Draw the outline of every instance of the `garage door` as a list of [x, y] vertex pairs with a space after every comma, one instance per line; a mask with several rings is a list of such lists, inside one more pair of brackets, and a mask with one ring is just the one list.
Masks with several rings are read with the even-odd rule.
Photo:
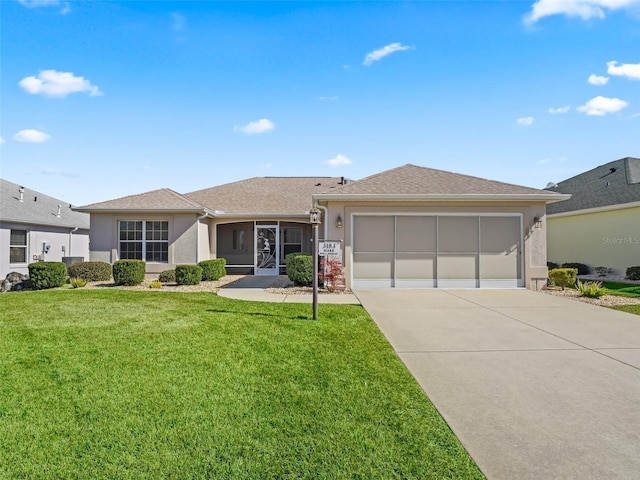
[[436, 288], [506, 288], [523, 286], [521, 267], [521, 217], [500, 215], [387, 215], [381, 216], [355, 215], [353, 219], [353, 284], [355, 288]]

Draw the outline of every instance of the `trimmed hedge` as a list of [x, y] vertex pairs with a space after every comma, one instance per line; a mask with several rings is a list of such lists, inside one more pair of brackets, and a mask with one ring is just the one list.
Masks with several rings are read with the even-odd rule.
[[626, 279], [636, 281], [640, 281], [640, 266], [633, 266], [627, 268], [625, 274]]
[[78, 262], [80, 263], [75, 263], [68, 267], [68, 273], [69, 277], [82, 279], [86, 281], [110, 281], [112, 274], [112, 268], [110, 264], [105, 262]]
[[311, 286], [313, 282], [313, 258], [311, 254], [296, 252], [295, 253], [291, 253], [286, 256], [286, 265], [287, 275], [290, 280], [294, 282], [295, 285], [306, 286]]
[[200, 283], [202, 279], [203, 273], [203, 269], [198, 265], [176, 265], [175, 271], [176, 283], [179, 285], [195, 285]]
[[67, 266], [62, 262], [37, 262], [28, 265], [29, 273], [30, 285], [32, 289], [37, 290], [60, 287], [65, 284], [67, 276]]
[[173, 270], [167, 270], [160, 273], [158, 280], [163, 283], [175, 283], [176, 279], [175, 270], [171, 269]]
[[198, 264], [202, 269], [202, 281], [216, 280], [220, 279], [226, 275], [226, 259], [222, 258], [218, 258], [199, 262]]
[[576, 283], [576, 277], [578, 270], [574, 268], [560, 268], [549, 271], [549, 278], [553, 281], [555, 285], [560, 287], [564, 290], [565, 287], [572, 286]]
[[581, 263], [572, 262], [568, 262], [562, 264], [561, 268], [565, 269], [566, 268], [577, 269], [577, 274], [580, 275], [588, 275], [590, 272], [590, 267], [586, 265]]
[[141, 284], [144, 281], [146, 269], [146, 263], [141, 260], [135, 260], [127, 259], [125, 260], [119, 260], [113, 263], [113, 277], [116, 285], [120, 285], [133, 286]]

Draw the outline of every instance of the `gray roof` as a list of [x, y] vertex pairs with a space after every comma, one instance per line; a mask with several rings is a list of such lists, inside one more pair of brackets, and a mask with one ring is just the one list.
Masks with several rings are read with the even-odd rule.
[[124, 211], [128, 210], [145, 211], [189, 211], [205, 213], [208, 209], [204, 206], [193, 200], [172, 190], [165, 188], [144, 193], [123, 197], [116, 199], [92, 204], [76, 208], [76, 210], [88, 212], [107, 211]]
[[640, 202], [640, 159], [628, 157], [613, 161], [563, 181], [552, 187], [548, 187], [549, 191], [572, 194], [571, 200], [547, 206], [547, 214], [554, 214], [617, 205], [634, 202]]
[[[347, 183], [331, 192], [331, 195], [366, 196], [387, 196], [392, 197], [430, 195], [457, 196], [492, 196], [496, 195], [513, 196], [554, 196], [548, 192], [528, 187], [511, 184], [440, 170], [407, 164], [402, 166], [376, 174], [357, 181]], [[316, 198], [322, 198], [321, 194]]]
[[256, 177], [190, 193], [185, 196], [221, 213], [229, 215], [237, 214], [242, 215], [281, 215], [304, 214], [312, 208], [312, 195], [316, 193], [332, 191], [341, 185], [343, 178], [339, 177]]
[[[24, 187], [23, 199], [21, 203], [19, 190], [22, 186], [0, 178], [0, 221], [34, 225], [41, 225], [70, 228], [78, 227], [84, 229], [89, 229], [89, 215], [71, 210], [72, 206], [67, 202], [54, 198]], [[60, 206], [60, 217], [57, 216], [59, 204]]]

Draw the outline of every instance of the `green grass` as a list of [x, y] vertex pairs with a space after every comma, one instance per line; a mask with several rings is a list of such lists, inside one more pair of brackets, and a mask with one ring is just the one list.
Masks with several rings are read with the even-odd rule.
[[638, 304], [633, 304], [631, 305], [624, 305], [612, 307], [610, 308], [617, 310], [638, 315], [640, 315], [640, 305]]
[[184, 294], [118, 290], [60, 290], [2, 294], [0, 303], [0, 478], [91, 478], [340, 479], [483, 478], [481, 473], [390, 347], [365, 311], [359, 306], [319, 305], [319, 321], [310, 321], [311, 305], [253, 303], [230, 300], [206, 293]]
[[633, 285], [621, 283], [605, 282], [602, 286], [607, 289], [607, 293], [613, 295], [623, 296], [633, 298], [640, 298], [640, 285]]

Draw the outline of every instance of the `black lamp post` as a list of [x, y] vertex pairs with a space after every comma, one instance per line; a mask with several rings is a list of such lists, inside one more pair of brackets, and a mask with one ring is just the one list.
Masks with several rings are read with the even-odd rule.
[[319, 249], [318, 240], [318, 228], [320, 223], [320, 210], [315, 207], [310, 210], [310, 222], [312, 226], [313, 240], [313, 278], [312, 282], [313, 300], [313, 320], [317, 320], [318, 300], [318, 253]]

